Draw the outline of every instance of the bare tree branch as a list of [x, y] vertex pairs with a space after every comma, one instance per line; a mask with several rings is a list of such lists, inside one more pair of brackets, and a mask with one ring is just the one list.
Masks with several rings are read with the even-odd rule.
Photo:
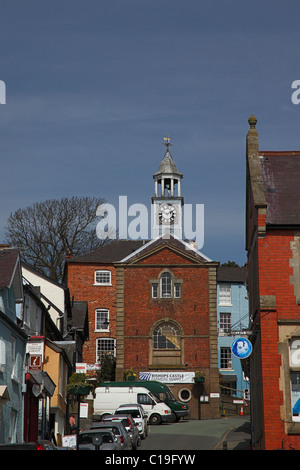
[[105, 203], [104, 198], [88, 197], [73, 197], [69, 198], [51, 199], [41, 202], [37, 202], [30, 206], [10, 214], [5, 228], [6, 232], [6, 239], [9, 244], [20, 248], [22, 259], [39, 271], [49, 276], [58, 282], [62, 281], [65, 258], [67, 252], [71, 250], [74, 257], [92, 250], [103, 244], [103, 240], [97, 238], [95, 227], [96, 221], [96, 210], [99, 205]]

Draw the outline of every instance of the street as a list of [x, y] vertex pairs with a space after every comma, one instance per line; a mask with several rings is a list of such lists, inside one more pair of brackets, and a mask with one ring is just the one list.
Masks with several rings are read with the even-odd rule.
[[222, 439], [230, 430], [242, 428], [247, 423], [249, 423], [249, 417], [243, 416], [207, 420], [184, 420], [177, 423], [159, 425], [150, 427], [150, 432], [147, 438], [143, 440], [139, 449], [144, 450], [213, 450]]

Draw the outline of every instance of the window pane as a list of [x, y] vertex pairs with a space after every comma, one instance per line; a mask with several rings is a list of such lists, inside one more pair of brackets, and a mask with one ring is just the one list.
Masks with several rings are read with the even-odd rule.
[[153, 333], [153, 349], [180, 349], [180, 334], [178, 328], [174, 325], [170, 323], [165, 323], [158, 325], [155, 329]]
[[174, 297], [176, 298], [180, 298], [181, 292], [180, 286], [181, 287], [180, 283], [175, 283], [174, 286]]
[[161, 297], [166, 298], [170, 298], [172, 293], [172, 279], [170, 274], [168, 273], [164, 273], [161, 277]]
[[158, 285], [157, 283], [153, 283], [152, 286], [152, 296], [153, 298], [157, 298], [158, 296]]
[[96, 330], [104, 329], [108, 329], [109, 323], [108, 325], [109, 315], [109, 311], [106, 309], [97, 309], [96, 312]]
[[97, 361], [100, 362], [101, 358], [106, 354], [110, 354], [114, 355], [115, 351], [115, 340], [113, 339], [102, 338], [97, 340]]
[[232, 367], [232, 363], [231, 348], [227, 347], [221, 347], [220, 352], [220, 368], [225, 369], [230, 368]]
[[291, 372], [291, 401], [292, 407], [293, 421], [300, 421], [300, 372]]
[[110, 284], [111, 282], [111, 275], [110, 271], [95, 271], [95, 283], [98, 284]]
[[220, 284], [219, 287], [219, 303], [222, 304], [231, 304], [231, 288], [230, 284]]
[[231, 331], [231, 313], [220, 313], [220, 333], [230, 333]]

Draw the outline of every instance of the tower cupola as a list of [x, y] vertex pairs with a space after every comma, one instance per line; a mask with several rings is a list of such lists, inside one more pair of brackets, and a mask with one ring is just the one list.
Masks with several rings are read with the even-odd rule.
[[164, 144], [166, 147], [166, 152], [164, 157], [161, 162], [158, 170], [153, 176], [155, 183], [155, 197], [181, 197], [181, 182], [183, 175], [178, 171], [175, 163], [171, 156], [170, 149], [171, 144], [170, 141], [170, 137], [165, 137], [164, 140], [165, 140]]
[[155, 184], [155, 194], [152, 198], [153, 211], [152, 215], [153, 239], [163, 234], [163, 235], [172, 234], [178, 238], [182, 238], [182, 214], [183, 198], [181, 195], [181, 182], [183, 175], [179, 172], [173, 159], [170, 153], [170, 137], [164, 137], [164, 144], [166, 147], [165, 155], [159, 166], [158, 170], [153, 176]]

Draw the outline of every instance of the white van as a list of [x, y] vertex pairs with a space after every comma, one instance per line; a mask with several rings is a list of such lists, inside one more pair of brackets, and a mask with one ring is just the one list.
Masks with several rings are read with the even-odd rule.
[[93, 405], [94, 409], [93, 420], [100, 419], [105, 415], [113, 414], [118, 407], [123, 404], [138, 403], [142, 405], [148, 416], [148, 420], [150, 424], [160, 424], [163, 422], [171, 422], [172, 418], [170, 408], [163, 402], [162, 402], [157, 398], [148, 390], [142, 387], [130, 387], [132, 386], [124, 387], [103, 386], [95, 388], [95, 396]]

